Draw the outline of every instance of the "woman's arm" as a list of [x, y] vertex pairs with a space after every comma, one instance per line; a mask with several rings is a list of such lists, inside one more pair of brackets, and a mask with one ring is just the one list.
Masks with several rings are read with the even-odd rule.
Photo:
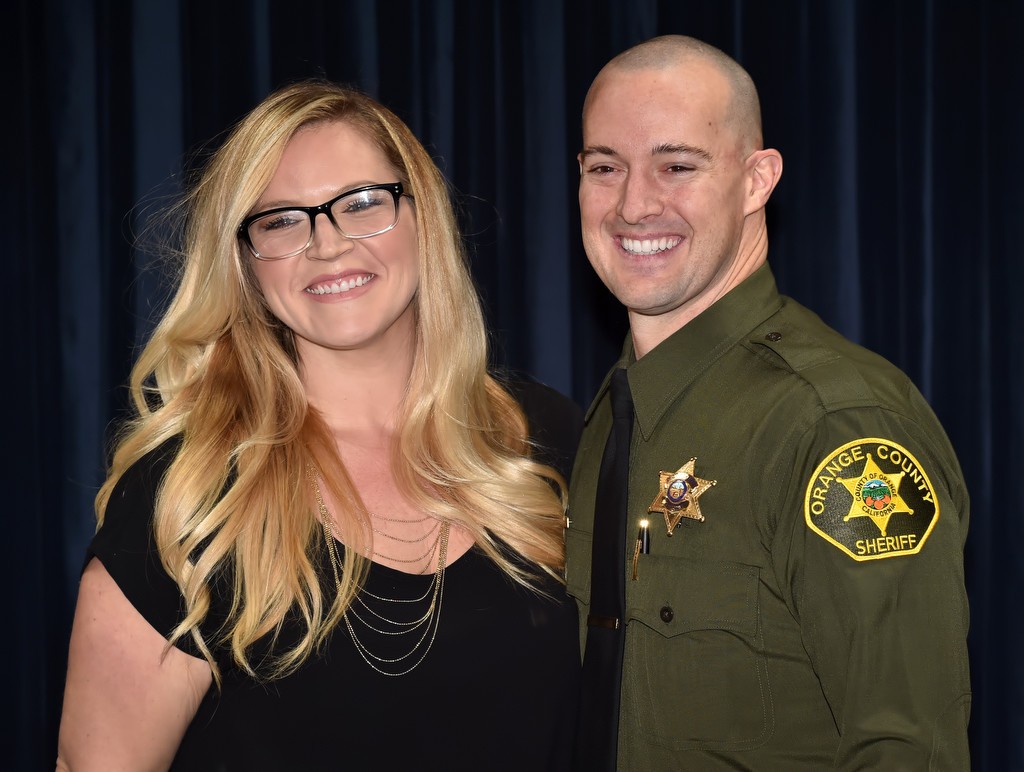
[[84, 772], [91, 770], [167, 770], [187, 728], [213, 679], [209, 663], [172, 647], [165, 654], [166, 640], [132, 606], [99, 560], [94, 557], [83, 571], [70, 644], [68, 668], [58, 745], [57, 769]]

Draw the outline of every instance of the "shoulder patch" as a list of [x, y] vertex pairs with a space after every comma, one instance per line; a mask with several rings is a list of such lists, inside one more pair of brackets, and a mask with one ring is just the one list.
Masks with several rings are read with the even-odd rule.
[[848, 443], [832, 451], [816, 469], [808, 483], [805, 499], [805, 519], [810, 529], [858, 562], [919, 553], [939, 517], [939, 508], [933, 487], [925, 471], [911, 453], [897, 443], [881, 438], [863, 438]]

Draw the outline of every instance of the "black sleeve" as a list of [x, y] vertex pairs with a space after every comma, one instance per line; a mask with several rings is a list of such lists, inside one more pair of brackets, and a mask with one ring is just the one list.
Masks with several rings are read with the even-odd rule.
[[[128, 600], [156, 630], [166, 637], [184, 616], [184, 601], [175, 582], [163, 568], [152, 535], [152, 522], [157, 491], [164, 475], [177, 450], [178, 442], [172, 439], [145, 456], [129, 468], [117, 483], [108, 502], [103, 523], [87, 549], [85, 563], [97, 557]], [[196, 655], [190, 646], [190, 640], [181, 640], [179, 646], [188, 653]]]

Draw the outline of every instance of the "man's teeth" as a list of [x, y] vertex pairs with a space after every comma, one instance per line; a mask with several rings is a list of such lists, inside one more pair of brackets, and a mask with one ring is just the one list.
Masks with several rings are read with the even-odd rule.
[[317, 285], [306, 289], [306, 292], [317, 295], [334, 294], [343, 293], [364, 285], [370, 281], [374, 276], [373, 274], [368, 274], [346, 279]]
[[674, 247], [680, 243], [681, 239], [678, 237], [663, 237], [659, 239], [645, 239], [641, 240], [626, 238], [621, 238], [621, 245], [624, 250], [632, 254], [649, 255], [658, 253]]

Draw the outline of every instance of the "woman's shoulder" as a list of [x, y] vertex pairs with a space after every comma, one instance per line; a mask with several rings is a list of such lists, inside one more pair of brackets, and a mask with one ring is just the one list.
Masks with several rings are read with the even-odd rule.
[[165, 636], [180, 622], [182, 605], [179, 587], [164, 569], [154, 543], [152, 532], [154, 508], [159, 487], [180, 446], [180, 438], [171, 438], [144, 455], [126, 469], [117, 482], [107, 502], [102, 523], [87, 550], [85, 564], [97, 557], [128, 600], [156, 630]]
[[583, 427], [583, 410], [575, 401], [553, 388], [528, 375], [516, 372], [503, 372], [494, 375], [517, 401], [526, 416], [530, 438], [537, 448], [538, 460], [554, 466], [567, 480]]
[[93, 557], [99, 558], [117, 581], [121, 565], [129, 570], [148, 570], [149, 564], [160, 565], [153, 543], [152, 532], [154, 512], [159, 487], [180, 446], [180, 439], [176, 437], [164, 442], [135, 461], [121, 474], [107, 500], [100, 525], [87, 550], [86, 563]]
[[181, 436], [173, 436], [145, 454], [125, 469], [110, 495], [104, 515], [104, 524], [116, 522], [127, 513], [137, 514], [139, 510], [151, 512], [160, 485], [181, 444]]

